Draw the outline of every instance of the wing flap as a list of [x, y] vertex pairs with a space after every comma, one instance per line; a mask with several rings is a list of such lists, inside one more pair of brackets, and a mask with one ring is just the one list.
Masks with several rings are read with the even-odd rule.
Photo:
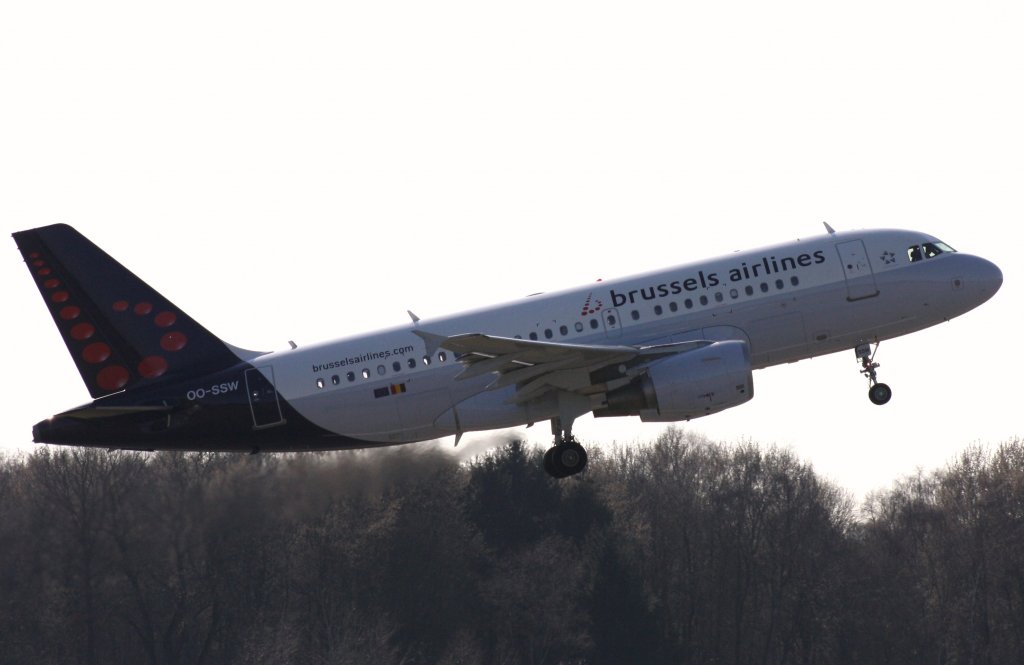
[[511, 402], [524, 403], [555, 390], [570, 392], [588, 396], [605, 391], [606, 383], [593, 377], [607, 367], [620, 366], [617, 377], [632, 377], [643, 373], [650, 362], [706, 346], [713, 342], [702, 340], [646, 346], [576, 344], [517, 339], [478, 333], [469, 333], [446, 337], [421, 331], [415, 331], [431, 346], [452, 351], [464, 368], [455, 378], [465, 380], [496, 373], [496, 380], [487, 387], [493, 390], [515, 385], [516, 393]]
[[516, 360], [533, 365], [573, 356], [588, 361], [620, 354], [630, 358], [634, 357], [638, 352], [637, 347], [620, 345], [611, 346], [574, 344], [517, 339], [476, 333], [468, 333], [445, 338], [439, 345], [456, 353], [462, 362], [472, 363], [492, 358], [514, 356]]

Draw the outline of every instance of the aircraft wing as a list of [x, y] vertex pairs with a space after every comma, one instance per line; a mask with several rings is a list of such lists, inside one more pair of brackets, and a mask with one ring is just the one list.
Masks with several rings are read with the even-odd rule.
[[600, 393], [627, 382], [645, 371], [649, 362], [709, 345], [710, 341], [690, 341], [663, 345], [645, 346], [577, 344], [527, 340], [473, 333], [445, 337], [417, 331], [418, 335], [427, 341], [428, 347], [443, 348], [452, 351], [464, 369], [455, 379], [463, 380], [494, 373], [497, 379], [487, 388], [496, 389], [516, 384], [515, 403], [525, 402], [552, 390], [562, 390], [587, 395]]

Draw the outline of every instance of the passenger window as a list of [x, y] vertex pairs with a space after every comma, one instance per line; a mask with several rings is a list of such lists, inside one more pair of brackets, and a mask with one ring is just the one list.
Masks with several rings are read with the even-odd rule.
[[517, 335], [514, 336], [514, 339], [522, 339], [522, 336], [517, 334]]
[[610, 314], [607, 318], [607, 323], [612, 326], [616, 325], [617, 321], [615, 316], [611, 315]]
[[591, 319], [590, 322], [590, 327], [595, 330], [599, 328], [599, 323], [597, 319]]
[[394, 361], [392, 366], [394, 372], [400, 372], [401, 370], [401, 363], [397, 361]]
[[656, 305], [654, 309], [655, 315], [660, 316], [663, 314], [663, 309], [661, 305]]
[[354, 372], [351, 371], [347, 373], [346, 378], [349, 382], [351, 382], [355, 381], [356, 376]]
[[777, 279], [776, 282], [776, 288], [779, 290], [783, 290], [785, 285], [782, 279]]
[[715, 295], [715, 300], [720, 303], [724, 301], [724, 297], [722, 293], [720, 292], [716, 292]]
[[674, 301], [673, 301], [669, 303], [669, 308], [671, 312], [677, 312], [678, 310], [678, 304]]
[[371, 373], [369, 369], [365, 367], [362, 371], [362, 376], [364, 379], [368, 379], [371, 377]]
[[748, 284], [745, 288], [745, 292], [747, 296], [753, 296], [754, 294], [754, 290], [753, 286], [749, 285]]
[[579, 333], [583, 332], [584, 328], [582, 322], [576, 322], [574, 326], [576, 332]]
[[323, 389], [325, 385], [324, 379], [322, 378], [317, 378], [316, 381], [316, 385], [318, 389]]
[[567, 326], [563, 325], [561, 325], [559, 330], [561, 335], [564, 336], [568, 335], [568, 330]]
[[532, 331], [529, 335], [530, 340], [534, 340], [534, 341], [538, 340], [538, 338], [537, 333], [533, 332]]
[[553, 335], [553, 333], [551, 329], [545, 329], [544, 334], [546, 339], [552, 339]]
[[739, 298], [739, 291], [736, 289], [731, 289], [730, 293], [730, 297], [734, 300]]
[[429, 366], [431, 364], [431, 360], [430, 356], [426, 355], [422, 358], [423, 363], [425, 366]]
[[446, 352], [442, 351], [438, 353], [438, 358], [439, 362], [443, 363], [446, 362], [447, 358]]
[[708, 305], [709, 301], [708, 297], [706, 295], [702, 295], [699, 300], [701, 305], [704, 306]]
[[410, 358], [408, 361], [408, 367], [413, 370], [416, 366], [416, 362], [415, 358]]
[[800, 282], [799, 278], [797, 276], [793, 276], [790, 281], [791, 281], [792, 286], [798, 286]]
[[332, 375], [331, 380], [333, 385], [339, 385], [340, 383], [340, 377], [337, 375]]
[[692, 309], [694, 305], [692, 299], [686, 299], [684, 303], [686, 309]]
[[635, 310], [631, 310], [631, 316], [632, 320], [637, 321], [640, 319], [640, 315], [639, 311]]
[[377, 371], [378, 375], [383, 376], [386, 374], [386, 369], [384, 365], [380, 365], [377, 367]]
[[764, 282], [763, 281], [760, 285], [760, 289], [762, 293], [766, 293], [768, 292], [770, 288], [768, 284]]

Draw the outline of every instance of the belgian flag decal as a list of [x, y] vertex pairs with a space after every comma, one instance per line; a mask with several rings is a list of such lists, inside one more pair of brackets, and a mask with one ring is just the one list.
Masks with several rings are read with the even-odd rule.
[[374, 397], [379, 398], [405, 393], [407, 390], [405, 382], [398, 384], [392, 384], [388, 387], [382, 387], [374, 390]]

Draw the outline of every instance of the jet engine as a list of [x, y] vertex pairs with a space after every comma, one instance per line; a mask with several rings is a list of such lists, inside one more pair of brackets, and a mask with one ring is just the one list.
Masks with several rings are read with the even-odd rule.
[[686, 420], [712, 414], [748, 401], [753, 398], [753, 384], [749, 345], [743, 341], [720, 341], [692, 351], [683, 352], [652, 364], [646, 372], [627, 385], [608, 392], [606, 407], [594, 411], [595, 417], [608, 417], [637, 415], [645, 422], [664, 422]]

